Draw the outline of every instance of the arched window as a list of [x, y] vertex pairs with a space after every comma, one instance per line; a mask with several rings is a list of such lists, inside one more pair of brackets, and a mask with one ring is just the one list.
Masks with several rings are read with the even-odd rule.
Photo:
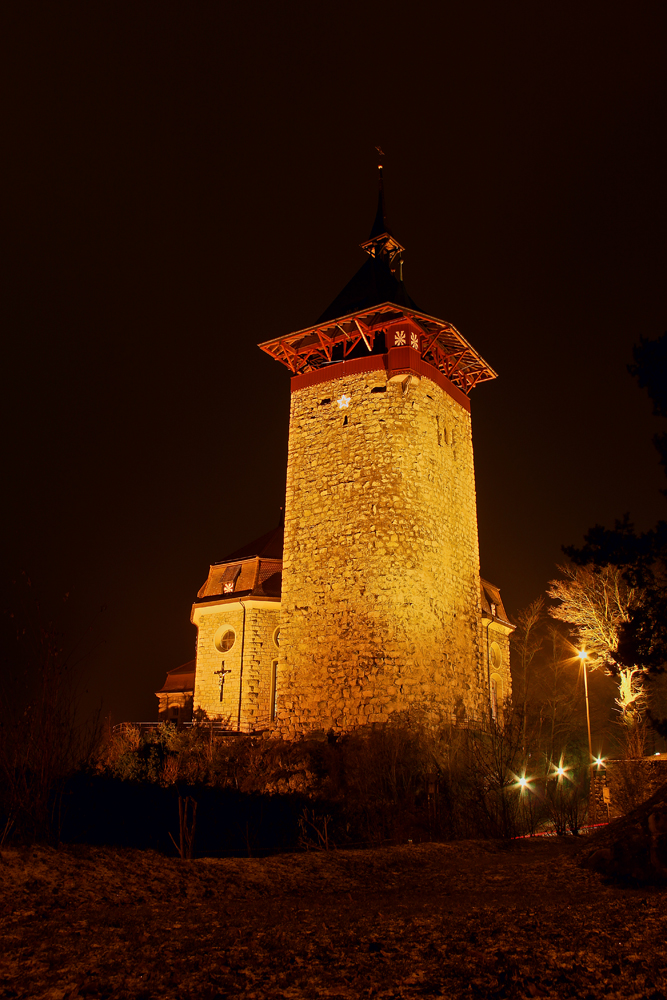
[[490, 683], [490, 699], [491, 713], [493, 720], [499, 721], [499, 711], [502, 707], [503, 701], [503, 679], [497, 674], [491, 674]]

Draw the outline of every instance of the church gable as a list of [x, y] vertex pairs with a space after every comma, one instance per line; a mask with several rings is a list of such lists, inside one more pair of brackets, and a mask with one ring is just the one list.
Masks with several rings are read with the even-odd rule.
[[480, 579], [481, 591], [483, 646], [485, 653], [491, 715], [493, 719], [500, 721], [504, 702], [511, 697], [510, 646], [510, 638], [515, 626], [510, 623], [502, 601], [499, 588], [484, 579]]
[[238, 550], [225, 559], [210, 566], [208, 577], [193, 605], [192, 620], [198, 630], [194, 707], [211, 719], [223, 722], [232, 730], [250, 731], [264, 728], [274, 719], [275, 685], [278, 651], [282, 570], [282, 526]]

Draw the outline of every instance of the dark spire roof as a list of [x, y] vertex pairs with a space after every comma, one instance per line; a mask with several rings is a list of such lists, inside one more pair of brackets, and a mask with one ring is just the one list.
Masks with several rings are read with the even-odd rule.
[[362, 266], [319, 318], [318, 322], [324, 322], [387, 302], [393, 303], [420, 311], [407, 292], [404, 285], [392, 271], [386, 258], [381, 257], [369, 257]]
[[369, 236], [369, 239], [385, 234], [392, 235], [386, 220], [384, 194], [383, 173], [381, 163], [378, 167], [379, 174], [378, 179], [379, 188], [378, 197], [378, 204], [376, 216]]
[[378, 206], [369, 239], [360, 245], [370, 255], [367, 260], [319, 318], [317, 322], [324, 322], [389, 301], [413, 309], [419, 309], [407, 292], [402, 280], [402, 253], [404, 248], [395, 240], [388, 226], [385, 213], [384, 188], [382, 166], [378, 165]]

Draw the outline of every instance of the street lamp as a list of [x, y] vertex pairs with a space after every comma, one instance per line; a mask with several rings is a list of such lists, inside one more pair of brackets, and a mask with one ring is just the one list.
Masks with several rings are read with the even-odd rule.
[[595, 819], [595, 809], [594, 778], [592, 769], [593, 763], [590, 718], [589, 701], [587, 679], [586, 660], [588, 659], [588, 655], [586, 651], [582, 649], [577, 654], [583, 669], [587, 722], [590, 768], [589, 813], [590, 823], [594, 825]]

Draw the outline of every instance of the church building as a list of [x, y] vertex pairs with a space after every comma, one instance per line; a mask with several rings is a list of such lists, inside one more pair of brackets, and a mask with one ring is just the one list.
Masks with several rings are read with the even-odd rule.
[[284, 525], [212, 565], [193, 606], [192, 619], [198, 630], [193, 689], [193, 708], [241, 732], [264, 731], [288, 738], [314, 731], [346, 731], [360, 725], [386, 722], [393, 713], [414, 709], [457, 721], [482, 722], [500, 714], [504, 699], [510, 695], [509, 640], [511, 630], [497, 587], [480, 579], [470, 402], [472, 390], [497, 375], [453, 325], [419, 310], [403, 283], [404, 249], [387, 227], [380, 167], [378, 209], [369, 238], [361, 245], [368, 259], [314, 325], [258, 345], [291, 372], [291, 404]]

